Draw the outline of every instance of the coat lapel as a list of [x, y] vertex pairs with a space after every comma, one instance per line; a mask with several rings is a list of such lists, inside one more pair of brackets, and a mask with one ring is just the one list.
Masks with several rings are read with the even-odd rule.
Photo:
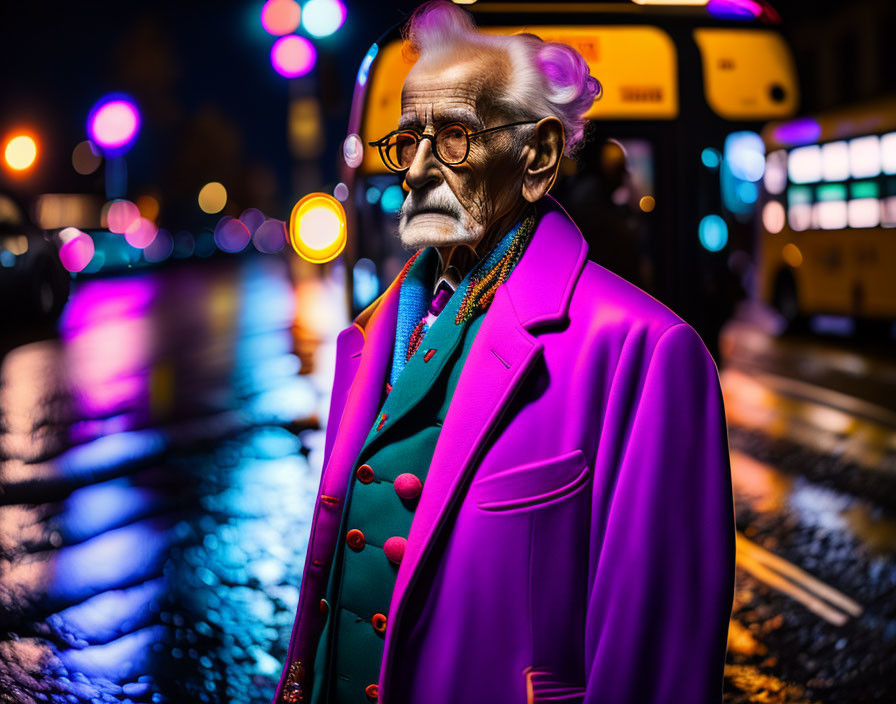
[[549, 195], [539, 203], [539, 221], [530, 243], [506, 282], [497, 289], [468, 355], [443, 425], [411, 527], [390, 604], [390, 614], [379, 681], [381, 702], [387, 702], [396, 633], [400, 627], [402, 611], [440, 530], [444, 528], [476, 465], [476, 459], [511, 400], [543, 352], [543, 343], [529, 331], [542, 324], [561, 323], [565, 320], [573, 288], [586, 260], [587, 244], [578, 229], [560, 205]]
[[[350, 387], [333, 446], [322, 475], [321, 493], [339, 499], [339, 511], [346, 495], [352, 467], [378, 411], [392, 355], [397, 318], [398, 296], [400, 283], [397, 277], [380, 297], [358, 315], [353, 324], [365, 337], [357, 369]], [[320, 554], [333, 554], [328, 545], [319, 547]], [[327, 536], [334, 547], [338, 535]]]

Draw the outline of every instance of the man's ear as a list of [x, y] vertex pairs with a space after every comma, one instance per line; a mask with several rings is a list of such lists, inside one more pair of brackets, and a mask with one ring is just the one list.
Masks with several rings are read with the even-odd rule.
[[565, 138], [562, 124], [558, 118], [552, 116], [541, 119], [536, 125], [535, 133], [523, 153], [525, 170], [523, 175], [522, 194], [528, 202], [535, 202], [543, 197], [550, 189], [556, 177], [565, 145]]

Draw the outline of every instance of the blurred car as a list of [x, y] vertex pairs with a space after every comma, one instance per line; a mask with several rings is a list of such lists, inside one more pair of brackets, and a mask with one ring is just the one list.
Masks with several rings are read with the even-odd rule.
[[71, 283], [70, 275], [63, 267], [59, 258], [57, 244], [51, 236], [33, 223], [26, 214], [26, 210], [17, 198], [7, 193], [0, 193], [0, 319], [5, 327], [10, 324], [25, 325], [55, 320], [61, 312], [69, 296]]

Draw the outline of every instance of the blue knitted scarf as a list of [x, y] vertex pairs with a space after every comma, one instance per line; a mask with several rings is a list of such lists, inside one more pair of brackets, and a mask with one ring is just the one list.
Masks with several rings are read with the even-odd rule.
[[[430, 246], [416, 252], [406, 266], [406, 273], [400, 285], [395, 341], [389, 384], [394, 386], [401, 372], [406, 365], [411, 333], [426, 314], [433, 295], [432, 288], [439, 260], [437, 248]], [[504, 261], [503, 266], [511, 268], [516, 264], [534, 228], [534, 220], [530, 217], [522, 220], [506, 233], [498, 243], [468, 272], [452, 295], [452, 299], [464, 300], [472, 284], [485, 279], [490, 272], [502, 262], [512, 245], [516, 245], [513, 251], [518, 254], [510, 262]], [[424, 336], [429, 327], [424, 324], [421, 332]], [[483, 307], [491, 301], [489, 297]]]

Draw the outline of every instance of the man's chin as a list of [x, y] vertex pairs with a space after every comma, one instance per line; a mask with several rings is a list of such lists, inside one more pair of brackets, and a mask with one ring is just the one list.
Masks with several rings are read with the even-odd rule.
[[408, 219], [402, 218], [399, 227], [399, 236], [403, 246], [408, 249], [414, 250], [429, 246], [449, 246], [454, 244], [475, 243], [479, 237], [465, 229], [454, 216], [438, 213], [420, 213]]

